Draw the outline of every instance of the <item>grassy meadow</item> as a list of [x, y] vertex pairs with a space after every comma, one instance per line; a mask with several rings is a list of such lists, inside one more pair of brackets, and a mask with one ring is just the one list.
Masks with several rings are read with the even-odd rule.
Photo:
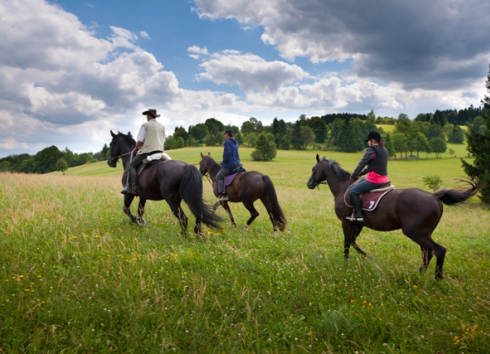
[[[398, 231], [385, 233], [364, 229], [357, 242], [371, 257], [363, 259], [353, 249], [349, 261], [343, 261], [343, 232], [333, 210], [333, 198], [326, 185], [317, 190], [308, 190], [306, 184], [315, 163], [316, 151], [278, 151], [276, 160], [262, 163], [251, 161], [249, 148], [240, 148], [242, 162], [248, 170], [257, 170], [270, 175], [289, 223], [285, 232], [274, 238], [271, 224], [260, 201], [255, 203], [260, 215], [246, 232], [242, 227], [250, 215], [240, 203], [230, 205], [240, 228], [234, 229], [225, 221], [222, 231], [206, 229], [207, 241], [202, 242], [190, 232], [186, 239], [178, 236], [180, 227], [165, 202], [148, 202], [145, 215], [148, 225], [140, 229], [122, 213], [121, 166], [111, 170], [105, 161], [70, 169], [63, 175], [57, 173], [45, 175], [0, 174], [0, 353], [387, 353], [490, 353], [489, 229], [490, 211], [475, 198], [461, 206], [447, 207], [433, 238], [447, 248], [444, 280], [434, 281], [435, 258], [425, 274], [418, 273], [421, 257], [419, 247]], [[457, 188], [456, 179], [465, 177], [460, 160], [443, 153], [441, 158], [391, 160], [389, 164], [390, 179], [397, 188], [418, 187], [426, 190], [421, 178], [428, 175], [439, 175], [443, 181], [443, 188]], [[189, 148], [168, 151], [173, 158], [196, 164], [200, 160], [199, 152], [208, 153], [219, 159], [223, 148]], [[320, 151], [351, 172], [362, 155]], [[203, 178], [206, 201], [215, 203], [209, 183]], [[467, 156], [465, 146], [448, 144], [459, 156]], [[192, 227], [195, 219], [185, 207]], [[226, 217], [221, 207], [217, 212]]]

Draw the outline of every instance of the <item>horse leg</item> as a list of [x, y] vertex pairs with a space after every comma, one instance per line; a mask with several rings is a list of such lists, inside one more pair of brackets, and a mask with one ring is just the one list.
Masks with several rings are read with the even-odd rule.
[[185, 237], [187, 233], [187, 229], [188, 219], [186, 215], [182, 209], [180, 205], [180, 201], [177, 202], [173, 201], [168, 201], [168, 203], [171, 209], [173, 214], [177, 217], [181, 226], [181, 237]]
[[214, 213], [221, 204], [221, 202], [216, 202], [213, 206], [213, 211]]
[[423, 273], [426, 271], [433, 256], [433, 253], [428, 249], [421, 246], [420, 245], [422, 256], [422, 264], [420, 268], [420, 272]]
[[124, 202], [123, 211], [131, 220], [131, 221], [136, 223], [136, 219], [132, 213], [131, 214], [130, 206], [132, 202], [134, 199], [135, 195], [130, 195], [126, 194], [125, 196], [124, 194]]
[[430, 261], [432, 254], [436, 256], [435, 279], [439, 280], [443, 278], [443, 267], [446, 250], [445, 247], [438, 244], [432, 239], [430, 235], [424, 237], [419, 237], [416, 239], [412, 238], [415, 242], [419, 244], [422, 250], [428, 250], [427, 261]]
[[342, 223], [344, 235], [344, 257], [347, 261], [349, 254], [350, 246], [354, 247], [357, 252], [363, 256], [366, 256], [366, 254], [355, 242], [357, 237], [360, 233], [363, 227], [362, 223], [353, 223], [346, 220], [342, 220]]
[[255, 208], [252, 201], [244, 201], [243, 203], [247, 210], [250, 212], [251, 216], [244, 226], [245, 230], [249, 230], [248, 229], [251, 224], [259, 215], [258, 211]]
[[143, 217], [145, 204], [146, 204], [146, 199], [140, 197], [140, 199], [138, 207], [138, 217], [135, 222], [140, 226], [146, 226], [146, 221]]
[[230, 208], [228, 202], [226, 202], [226, 201], [222, 203], [223, 207], [226, 211], [228, 215], [230, 220], [235, 228], [237, 227], [236, 223], [235, 222]]

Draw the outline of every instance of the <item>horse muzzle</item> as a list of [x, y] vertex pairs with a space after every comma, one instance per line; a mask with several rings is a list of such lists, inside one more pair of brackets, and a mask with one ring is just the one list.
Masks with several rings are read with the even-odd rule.
[[113, 168], [114, 168], [118, 165], [117, 164], [118, 159], [116, 159], [109, 157], [107, 161], [108, 165]]
[[307, 187], [310, 189], [313, 189], [319, 184], [317, 183], [313, 180], [311, 179], [313, 178], [310, 178], [307, 183]]

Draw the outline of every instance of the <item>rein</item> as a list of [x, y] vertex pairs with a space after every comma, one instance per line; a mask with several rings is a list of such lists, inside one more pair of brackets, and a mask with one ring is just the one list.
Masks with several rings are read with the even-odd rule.
[[118, 160], [118, 159], [133, 153], [135, 151], [131, 150], [130, 152], [114, 157], [110, 156], [111, 159], [114, 160]]

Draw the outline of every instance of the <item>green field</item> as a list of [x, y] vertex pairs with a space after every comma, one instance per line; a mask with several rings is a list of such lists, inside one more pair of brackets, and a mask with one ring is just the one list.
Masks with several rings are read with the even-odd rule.
[[[233, 229], [227, 221], [222, 230], [206, 229], [207, 241], [203, 242], [190, 233], [186, 238], [179, 238], [179, 225], [165, 202], [148, 202], [145, 215], [148, 225], [140, 229], [122, 213], [121, 166], [111, 170], [105, 161], [69, 169], [66, 174], [34, 175], [0, 173], [0, 353], [407, 353], [488, 353], [490, 349], [489, 235], [490, 211], [475, 198], [461, 206], [447, 207], [433, 238], [447, 248], [444, 280], [434, 281], [434, 260], [426, 274], [419, 274], [420, 248], [398, 231], [383, 233], [364, 229], [357, 242], [371, 257], [365, 259], [352, 250], [349, 262], [343, 259], [343, 234], [333, 209], [333, 198], [327, 187], [308, 191], [306, 184], [316, 160], [314, 151], [280, 151], [273, 162], [253, 162], [250, 158], [251, 149], [241, 148], [242, 162], [248, 170], [258, 170], [269, 175], [275, 185], [279, 201], [289, 221], [286, 231], [274, 238], [271, 224], [261, 203], [255, 203], [260, 215], [246, 232], [242, 228], [249, 215], [241, 204], [230, 205], [240, 228]], [[443, 153], [441, 158], [391, 160], [389, 164], [390, 179], [397, 188], [415, 187], [427, 189], [421, 181], [425, 175], [439, 175], [443, 181], [443, 188], [458, 187], [456, 179], [465, 177], [460, 160]], [[190, 148], [168, 151], [173, 158], [197, 164], [200, 152], [213, 154], [218, 160], [223, 148]], [[326, 152], [327, 157], [338, 161], [347, 170], [352, 170], [363, 154]], [[206, 200], [214, 202], [209, 183], [203, 179]], [[467, 156], [465, 146], [451, 146], [458, 156]]]

